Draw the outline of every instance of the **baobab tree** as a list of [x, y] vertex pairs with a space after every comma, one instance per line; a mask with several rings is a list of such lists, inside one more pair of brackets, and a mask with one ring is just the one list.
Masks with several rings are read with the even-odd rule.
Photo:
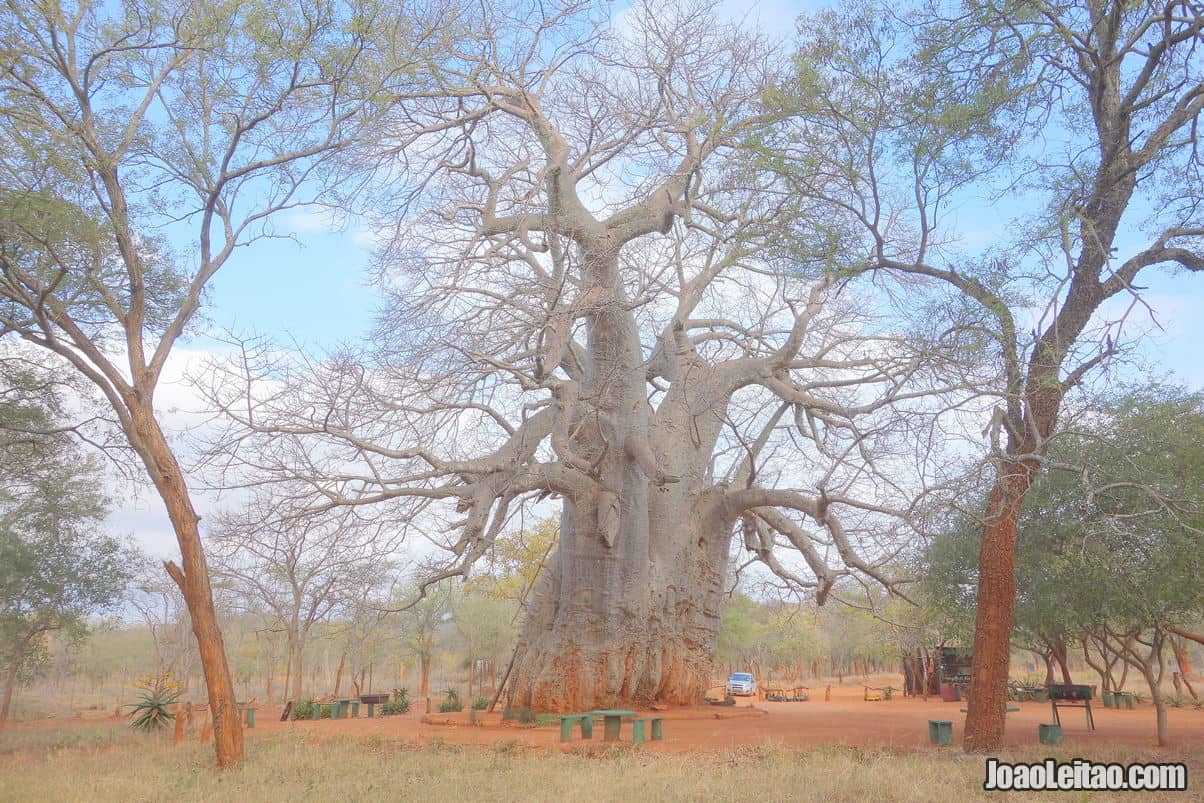
[[[205, 288], [238, 249], [272, 233], [273, 215], [313, 200], [322, 166], [352, 137], [382, 82], [408, 74], [401, 41], [389, 54], [391, 71], [358, 68], [365, 58], [364, 29], [390, 29], [411, 15], [404, 5], [377, 10], [322, 3], [286, 7], [260, 1], [216, 6], [203, 3], [79, 2], [31, 3], [6, 1], [0, 31], [0, 263], [0, 336], [17, 336], [94, 383], [112, 411], [117, 426], [163, 501], [180, 547], [182, 563], [166, 565], [187, 601], [213, 714], [218, 765], [228, 767], [242, 758], [242, 735], [193, 503], [185, 476], [155, 408], [155, 392], [173, 348], [195, 325]], [[404, 25], [418, 43], [431, 24]]]
[[[1191, 272], [1204, 271], [1204, 227], [1198, 126], [1204, 106], [1204, 8], [1192, 2], [1012, 2], [1005, 0], [924, 10], [903, 27], [890, 9], [868, 6], [821, 16], [805, 24], [796, 81], [784, 89], [782, 105], [794, 114], [769, 149], [793, 190], [829, 207], [850, 247], [864, 254], [857, 272], [906, 292], [905, 304], [977, 335], [997, 374], [980, 386], [997, 399], [989, 424], [986, 508], [978, 512], [981, 534], [972, 680], [965, 748], [990, 752], [1001, 745], [1014, 609], [1017, 517], [1064, 421], [1063, 404], [1068, 394], [1135, 341], [1132, 311], [1146, 309], [1138, 280], [1160, 267]], [[986, 218], [1013, 209], [1017, 220], [1006, 230], [993, 231], [985, 248], [960, 241], [949, 211], [960, 205], [969, 218], [977, 204]]]
[[[915, 492], [932, 473], [925, 456], [902, 458], [901, 441], [929, 431], [945, 394], [964, 386], [963, 377], [942, 384], [932, 367], [934, 333], [887, 331], [842, 284], [840, 246], [822, 228], [785, 249], [778, 236], [785, 222], [809, 213], [748, 148], [775, 119], [761, 103], [780, 79], [781, 54], [698, 8], [634, 9], [608, 29], [577, 7], [542, 12], [489, 9], [461, 22], [483, 33], [483, 44], [452, 52], [435, 90], [402, 96], [361, 158], [373, 174], [373, 211], [388, 233], [377, 260], [387, 296], [371, 356], [286, 365], [279, 352], [248, 352], [207, 390], [232, 423], [219, 448], [254, 467], [311, 483], [313, 509], [348, 505], [398, 517], [446, 551], [428, 559], [423, 585], [469, 572], [511, 520], [551, 496], [561, 504], [558, 542], [530, 603], [512, 676], [511, 704], [547, 710], [582, 709], [610, 701], [697, 703], [707, 690], [733, 540], [791, 589], [823, 602], [839, 578], [850, 575], [896, 587], [885, 567], [905, 544], [922, 509]], [[399, 151], [420, 182], [400, 182], [395, 174]]]

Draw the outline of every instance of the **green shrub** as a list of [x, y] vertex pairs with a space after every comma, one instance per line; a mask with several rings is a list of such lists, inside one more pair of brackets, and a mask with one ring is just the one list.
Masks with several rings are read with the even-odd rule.
[[402, 687], [394, 690], [391, 700], [383, 704], [380, 708], [382, 715], [390, 715], [405, 714], [410, 710], [411, 704], [408, 694], [408, 688]]
[[446, 696], [444, 701], [440, 703], [438, 711], [442, 713], [455, 712], [459, 712], [464, 708], [457, 691], [453, 688], [448, 688], [445, 693]]
[[473, 700], [471, 707], [474, 710], [485, 710], [489, 704], [489, 699], [484, 696], [479, 696]]
[[518, 711], [516, 719], [520, 724], [525, 725], [534, 726], [536, 722], [536, 715], [529, 707], [525, 707]]
[[306, 719], [312, 718], [313, 709], [316, 704], [312, 697], [306, 700], [297, 702], [292, 706], [290, 716], [291, 720]]

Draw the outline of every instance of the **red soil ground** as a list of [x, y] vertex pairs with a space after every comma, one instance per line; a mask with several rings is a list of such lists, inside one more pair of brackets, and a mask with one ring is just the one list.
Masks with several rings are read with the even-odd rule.
[[[888, 701], [865, 702], [860, 687], [833, 687], [830, 700], [825, 702], [823, 689], [813, 690], [811, 701], [799, 703], [741, 701], [734, 707], [705, 706], [673, 709], [656, 713], [665, 718], [664, 741], [647, 744], [649, 750], [679, 752], [725, 749], [741, 745], [767, 745], [801, 748], [832, 744], [901, 749], [938, 749], [928, 743], [928, 719], [952, 720], [955, 744], [960, 741], [965, 715], [959, 711], [965, 703], [945, 703], [936, 698], [925, 700], [896, 697]], [[580, 749], [579, 731], [574, 729], [574, 742], [561, 746], [557, 726], [526, 728], [502, 722], [500, 714], [478, 714], [479, 725], [469, 725], [469, 713], [425, 715], [425, 701], [419, 700], [408, 715], [368, 718], [363, 705], [358, 719], [280, 722], [281, 708], [258, 708], [255, 728], [246, 732], [251, 740], [290, 730], [320, 738], [328, 736], [372, 736], [425, 743], [437, 738], [445, 743], [490, 745], [500, 742], [517, 742], [536, 748]], [[1095, 748], [1120, 745], [1147, 748], [1156, 746], [1154, 712], [1149, 703], [1132, 710], [1107, 710], [1101, 705], [1092, 706], [1097, 730], [1088, 732], [1084, 711], [1075, 709], [1061, 711], [1066, 746], [1085, 756]], [[1008, 715], [1006, 746], [1028, 748], [1037, 744], [1037, 724], [1052, 721], [1049, 703], [1019, 702], [1020, 711]], [[1204, 711], [1192, 708], [1169, 710], [1169, 726], [1173, 747], [1204, 750]], [[57, 719], [13, 724], [17, 727], [61, 726], [74, 720]], [[631, 741], [631, 726], [624, 723], [622, 741]], [[601, 728], [596, 726], [593, 743], [601, 745]]]

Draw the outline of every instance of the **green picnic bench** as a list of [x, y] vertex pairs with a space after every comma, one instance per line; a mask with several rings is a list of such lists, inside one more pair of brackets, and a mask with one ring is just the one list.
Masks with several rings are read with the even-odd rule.
[[311, 709], [311, 714], [310, 718], [315, 720], [321, 718], [323, 711], [329, 709], [330, 713], [330, 718], [336, 718], [339, 712], [340, 704], [337, 700], [330, 702], [314, 702]]
[[636, 712], [625, 710], [611, 710], [596, 710], [588, 713], [592, 716], [601, 716], [604, 721], [604, 733], [603, 737], [604, 741], [616, 741], [620, 738], [621, 722], [624, 717], [630, 718], [635, 716]]
[[593, 715], [589, 713], [582, 714], [564, 714], [560, 715], [560, 742], [571, 742], [573, 726], [576, 723], [580, 723], [580, 728], [582, 739], [592, 739], [592, 733]]
[[645, 737], [646, 725], [650, 725], [650, 734], [652, 740], [663, 740], [663, 717], [657, 716], [638, 718], [633, 721], [633, 743], [638, 745], [645, 742]]

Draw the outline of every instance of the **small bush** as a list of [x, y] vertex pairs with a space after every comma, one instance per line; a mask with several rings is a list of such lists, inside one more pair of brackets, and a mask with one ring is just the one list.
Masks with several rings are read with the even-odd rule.
[[445, 700], [441, 702], [438, 709], [440, 713], [458, 712], [463, 709], [463, 704], [457, 692], [454, 688], [448, 688], [445, 693]]
[[516, 718], [519, 724], [530, 726], [534, 726], [536, 722], [536, 715], [529, 707], [525, 707], [518, 711]]
[[474, 710], [485, 710], [489, 704], [489, 699], [484, 696], [479, 696], [472, 701], [471, 708]]
[[312, 717], [314, 707], [316, 704], [312, 697], [306, 700], [297, 702], [292, 706], [290, 716], [291, 720], [308, 719]]
[[394, 690], [392, 699], [381, 705], [381, 711], [382, 715], [390, 715], [405, 714], [410, 710], [411, 704], [408, 694], [408, 688], [403, 687]]

